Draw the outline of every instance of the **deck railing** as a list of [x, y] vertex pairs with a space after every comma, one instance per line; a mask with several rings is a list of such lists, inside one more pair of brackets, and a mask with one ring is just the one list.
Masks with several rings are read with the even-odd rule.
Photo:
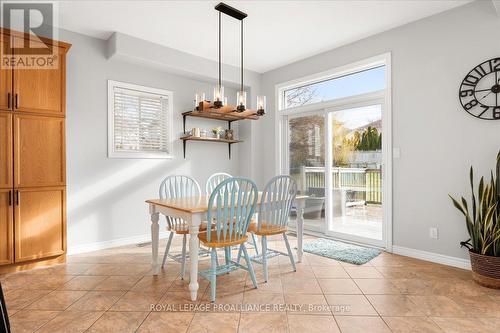
[[[369, 203], [381, 204], [382, 200], [382, 177], [380, 169], [356, 168], [333, 167], [332, 169], [333, 189], [340, 189], [352, 192], [355, 198], [363, 200]], [[301, 167], [299, 173], [291, 173], [296, 180], [302, 193], [309, 193], [314, 189], [324, 189], [326, 184], [325, 179], [325, 167]]]

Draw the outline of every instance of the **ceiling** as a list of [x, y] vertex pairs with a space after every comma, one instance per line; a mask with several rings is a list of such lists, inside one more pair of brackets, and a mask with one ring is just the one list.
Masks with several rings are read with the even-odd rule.
[[[467, 3], [472, 0], [442, 0], [337, 1], [246, 1], [224, 1], [247, 13], [248, 17], [244, 20], [245, 50], [245, 67], [261, 73], [313, 55], [390, 29]], [[217, 12], [212, 8], [220, 1], [61, 1], [59, 8], [59, 27], [102, 39], [106, 39], [116, 31], [209, 59], [217, 60]], [[239, 50], [239, 21], [225, 15], [223, 19], [223, 63], [239, 66], [240, 59]]]

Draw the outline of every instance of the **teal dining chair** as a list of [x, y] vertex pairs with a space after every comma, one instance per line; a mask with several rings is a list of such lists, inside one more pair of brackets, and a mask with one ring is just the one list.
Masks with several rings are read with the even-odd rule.
[[[210, 176], [207, 180], [205, 188], [207, 197], [208, 195], [209, 197], [215, 187], [225, 180], [233, 177], [233, 176], [227, 173], [223, 172], [218, 172], [220, 173], [215, 173]], [[257, 238], [255, 234], [251, 234], [252, 238], [251, 239], [252, 243], [249, 245], [252, 245], [257, 255], [259, 254], [259, 252], [257, 244]]]
[[[256, 262], [263, 265], [264, 279], [266, 283], [268, 279], [268, 268], [267, 261], [271, 258], [280, 255], [288, 256], [290, 260], [293, 270], [296, 271], [295, 262], [288, 239], [286, 234], [288, 225], [290, 212], [297, 193], [297, 185], [294, 179], [289, 176], [281, 175], [271, 179], [265, 187], [262, 193], [256, 224], [253, 220], [249, 227], [249, 232], [260, 236], [262, 241], [261, 255], [252, 256], [252, 261]], [[287, 249], [287, 253], [267, 248], [267, 237], [281, 234], [285, 243]], [[238, 263], [240, 260], [241, 250], [238, 255]]]
[[[166, 216], [167, 224], [167, 231], [170, 232], [162, 262], [162, 269], [166, 264], [167, 257], [169, 257], [175, 261], [181, 263], [181, 279], [184, 279], [186, 268], [186, 251], [187, 236], [189, 233], [189, 227], [183, 219]], [[160, 199], [168, 199], [192, 197], [201, 197], [201, 190], [197, 181], [189, 176], [179, 175], [175, 175], [171, 176], [168, 176], [160, 183], [159, 194]], [[181, 254], [173, 255], [169, 253], [174, 234], [179, 234], [183, 236], [182, 243], [182, 250]], [[207, 249], [200, 248], [200, 255], [208, 255]], [[207, 223], [203, 223], [200, 227], [200, 231], [204, 231], [207, 227]]]
[[[218, 275], [226, 274], [237, 269], [243, 269], [249, 272], [252, 281], [255, 288], [257, 288], [257, 283], [255, 273], [247, 250], [245, 244], [247, 240], [247, 231], [257, 203], [258, 197], [258, 192], [257, 187], [253, 181], [243, 178], [230, 178], [223, 181], [215, 187], [210, 196], [208, 203], [207, 221], [208, 225], [207, 230], [199, 233], [199, 238], [203, 245], [211, 249], [211, 268], [199, 272], [200, 275], [210, 281], [211, 291], [211, 301], [215, 303], [216, 295], [216, 281]], [[246, 267], [232, 260], [229, 254], [232, 246], [239, 246], [239, 250], [244, 256], [246, 263]], [[222, 248], [225, 252], [225, 264], [219, 265], [217, 258], [217, 250]]]

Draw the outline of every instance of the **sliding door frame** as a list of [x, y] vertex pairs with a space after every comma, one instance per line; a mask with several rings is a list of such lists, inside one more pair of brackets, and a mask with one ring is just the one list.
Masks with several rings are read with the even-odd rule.
[[[288, 119], [297, 117], [318, 114], [323, 114], [325, 118], [325, 187], [330, 189], [333, 181], [331, 175], [333, 156], [332, 141], [333, 135], [331, 125], [332, 112], [359, 107], [374, 105], [382, 105], [382, 150], [383, 159], [382, 168], [382, 199], [384, 226], [383, 230], [382, 241], [370, 241], [365, 238], [352, 236], [347, 240], [355, 242], [373, 245], [384, 248], [387, 252], [392, 252], [392, 122], [391, 57], [390, 52], [382, 55], [313, 75], [276, 85], [275, 90], [276, 107], [275, 118], [276, 127], [275, 144], [276, 153], [275, 168], [277, 174], [289, 174], [289, 149], [285, 148], [289, 146], [289, 138]], [[376, 67], [385, 65], [386, 89], [379, 91], [323, 102], [306, 105], [283, 110], [283, 92], [287, 89], [324, 79], [356, 72]], [[326, 191], [327, 201], [325, 216], [329, 231], [333, 215], [331, 204], [331, 191]], [[326, 235], [336, 238], [342, 238], [343, 235], [327, 231]]]

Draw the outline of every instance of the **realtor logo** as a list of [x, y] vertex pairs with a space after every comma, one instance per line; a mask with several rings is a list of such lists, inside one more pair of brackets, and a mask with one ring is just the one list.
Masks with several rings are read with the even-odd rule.
[[[55, 39], [55, 11], [56, 3], [48, 1], [41, 2], [5, 1], [0, 1], [1, 23], [1, 27], [20, 33], [13, 33], [11, 37], [6, 37], [2, 36], [3, 40], [1, 54], [2, 67], [13, 67], [17, 69], [53, 69], [58, 67], [58, 59], [57, 45], [49, 41]], [[31, 37], [29, 38], [23, 38], [23, 34]]]

